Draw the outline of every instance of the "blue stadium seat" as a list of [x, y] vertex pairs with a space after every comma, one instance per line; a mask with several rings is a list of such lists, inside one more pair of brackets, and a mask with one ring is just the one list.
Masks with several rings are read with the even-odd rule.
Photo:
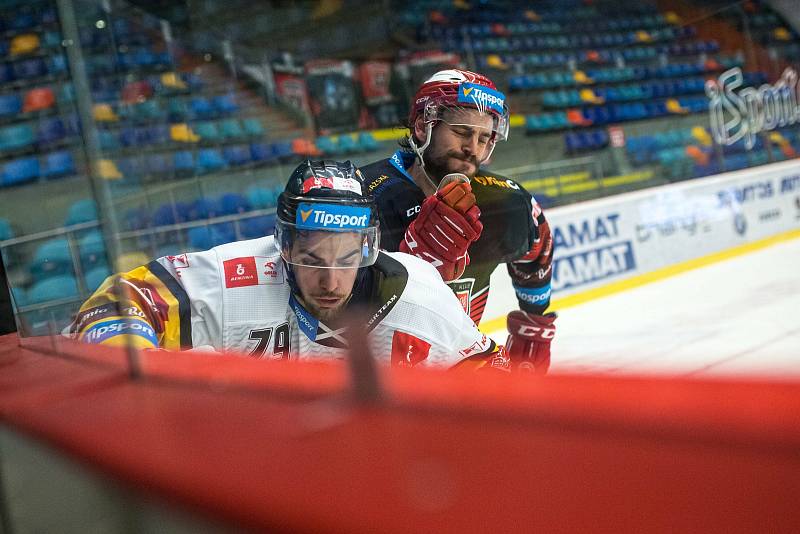
[[124, 227], [128, 230], [141, 230], [149, 227], [151, 222], [149, 212], [143, 207], [127, 210], [124, 215]]
[[191, 151], [178, 151], [173, 154], [173, 162], [176, 175], [183, 176], [188, 176], [195, 173], [195, 168], [194, 157]]
[[60, 141], [65, 138], [67, 134], [65, 125], [60, 117], [51, 117], [49, 118], [43, 118], [39, 124], [37, 139], [39, 146], [46, 145]]
[[197, 170], [201, 173], [211, 173], [225, 168], [226, 163], [219, 150], [211, 148], [207, 148], [198, 150], [197, 163]]
[[71, 152], [64, 150], [46, 154], [44, 157], [44, 165], [42, 170], [42, 174], [45, 178], [50, 179], [57, 178], [74, 174], [76, 171], [74, 160]]
[[20, 113], [22, 109], [22, 100], [17, 94], [8, 94], [6, 95], [0, 95], [0, 117], [12, 117]]
[[146, 160], [146, 165], [148, 174], [158, 176], [163, 176], [172, 174], [174, 171], [174, 161], [172, 157], [162, 154], [155, 154], [147, 157]]
[[251, 154], [248, 146], [244, 145], [227, 146], [223, 150], [223, 156], [229, 166], [238, 166], [245, 165], [251, 162]]
[[43, 59], [39, 58], [32, 59], [28, 59], [15, 62], [13, 67], [14, 71], [14, 77], [21, 80], [26, 79], [33, 79], [42, 77], [47, 74], [47, 67]]
[[200, 97], [191, 98], [190, 106], [192, 117], [196, 119], [208, 119], [213, 118], [216, 114], [216, 110], [207, 99]]
[[0, 83], [4, 84], [16, 80], [14, 69], [11, 64], [2, 62], [0, 62]]
[[15, 236], [14, 232], [8, 220], [0, 218], [0, 241], [11, 239]]
[[170, 133], [169, 126], [162, 124], [157, 125], [146, 128], [148, 135], [151, 144], [158, 146], [168, 144], [170, 141]]
[[209, 198], [201, 197], [192, 202], [189, 209], [188, 216], [189, 221], [201, 220], [216, 217], [221, 215], [221, 209], [217, 200]]
[[136, 182], [148, 173], [143, 155], [141, 156], [133, 156], [122, 158], [115, 161], [120, 172], [127, 183]]
[[205, 250], [215, 246], [234, 241], [236, 240], [235, 228], [233, 223], [220, 223], [212, 225], [196, 227], [189, 229], [187, 233], [190, 245], [196, 249]]
[[34, 278], [40, 280], [48, 277], [72, 272], [73, 268], [72, 258], [69, 247], [68, 242], [66, 238], [55, 238], [41, 244], [34, 253], [30, 266], [30, 271]]
[[287, 161], [294, 158], [294, 153], [292, 149], [292, 145], [291, 141], [280, 141], [274, 143], [271, 145], [272, 155], [274, 159], [283, 160]]
[[234, 95], [229, 93], [230, 94], [221, 95], [214, 97], [212, 103], [218, 114], [226, 116], [235, 113], [239, 108], [238, 104], [236, 103]]
[[253, 162], [268, 163], [275, 160], [276, 158], [269, 143], [258, 142], [256, 143], [251, 143], [250, 149]]
[[274, 230], [276, 217], [273, 213], [269, 215], [265, 215], [247, 218], [240, 221], [240, 230], [243, 238], [248, 239], [252, 239], [274, 234]]
[[153, 213], [152, 220], [154, 226], [165, 226], [188, 221], [189, 204], [185, 204], [180, 210], [177, 202], [174, 204], [161, 204]]
[[64, 223], [67, 226], [88, 222], [95, 221], [98, 219], [97, 207], [93, 199], [82, 199], [77, 201], [76, 201], [69, 207], [67, 216]]
[[29, 304], [36, 304], [77, 297], [78, 291], [77, 283], [74, 276], [66, 274], [62, 274], [45, 279], [38, 282], [33, 285], [28, 292], [27, 296]]
[[66, 58], [63, 54], [54, 54], [49, 57], [48, 71], [54, 75], [61, 75], [66, 73], [68, 68]]
[[40, 175], [40, 168], [38, 159], [35, 157], [26, 157], [13, 160], [6, 163], [3, 168], [2, 185], [7, 186], [15, 185], [32, 181], [37, 179]]
[[8, 28], [14, 30], [26, 30], [34, 27], [37, 23], [37, 18], [35, 18], [33, 12], [19, 10], [10, 15], [7, 20]]
[[102, 235], [99, 230], [92, 230], [80, 239], [78, 245], [81, 267], [84, 273], [88, 270], [102, 263], [106, 263], [106, 252], [105, 243]]
[[89, 292], [93, 292], [112, 274], [107, 264], [100, 264], [87, 272], [84, 277], [85, 284], [86, 288]]
[[251, 210], [252, 206], [246, 198], [238, 194], [230, 193], [226, 193], [218, 200], [222, 215], [232, 215], [246, 212]]
[[246, 192], [246, 197], [252, 206], [257, 209], [263, 209], [273, 207], [275, 206], [276, 198], [272, 190], [268, 188], [262, 187], [257, 185], [253, 185], [248, 188]]

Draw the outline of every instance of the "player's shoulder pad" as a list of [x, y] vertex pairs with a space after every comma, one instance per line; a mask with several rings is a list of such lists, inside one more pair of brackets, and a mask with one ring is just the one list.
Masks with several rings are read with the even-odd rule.
[[179, 279], [186, 275], [194, 279], [211, 276], [216, 277], [220, 269], [224, 269], [224, 262], [241, 258], [256, 257], [279, 258], [279, 252], [276, 247], [272, 235], [259, 238], [233, 242], [220, 245], [208, 250], [164, 256], [156, 260], [174, 276]]
[[382, 196], [387, 190], [399, 187], [416, 187], [407, 180], [394, 166], [390, 164], [388, 159], [384, 159], [359, 168], [364, 176], [367, 193], [377, 197]]
[[441, 314], [452, 316], [453, 312], [464, 314], [463, 308], [451, 290], [443, 281], [440, 274], [433, 265], [415, 256], [400, 252], [391, 252], [381, 251], [381, 253], [386, 254], [403, 265], [408, 273], [408, 281], [403, 297], [403, 301], [420, 306], [426, 309], [435, 311]]
[[474, 189], [483, 187], [500, 191], [506, 191], [509, 193], [523, 194], [529, 196], [529, 194], [522, 184], [508, 177], [481, 168], [471, 181]]

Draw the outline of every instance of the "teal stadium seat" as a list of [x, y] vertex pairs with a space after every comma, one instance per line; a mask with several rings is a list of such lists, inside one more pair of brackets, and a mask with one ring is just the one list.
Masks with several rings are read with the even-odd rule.
[[76, 201], [69, 207], [67, 216], [64, 223], [67, 226], [88, 222], [95, 221], [98, 219], [97, 207], [93, 199], [82, 199], [77, 201]]
[[10, 223], [7, 219], [0, 219], [0, 241], [11, 239], [15, 237], [12, 227]]
[[213, 122], [202, 122], [196, 124], [193, 129], [195, 133], [199, 136], [202, 141], [215, 143], [222, 140], [222, 136], [217, 125]]
[[340, 153], [339, 147], [332, 137], [328, 136], [321, 136], [316, 139], [316, 145], [322, 153], [326, 156], [334, 156]]
[[29, 268], [34, 279], [41, 280], [53, 276], [60, 275], [72, 272], [73, 268], [72, 258], [67, 240], [64, 238], [54, 238], [39, 245], [35, 252]]
[[227, 119], [219, 122], [219, 132], [222, 137], [229, 140], [238, 140], [245, 137], [245, 133], [237, 119]]
[[78, 295], [78, 287], [74, 276], [65, 274], [52, 277], [35, 283], [30, 289], [27, 296], [29, 304], [36, 304], [71, 298], [76, 298]]
[[260, 120], [255, 118], [248, 118], [244, 119], [242, 124], [244, 132], [248, 135], [254, 137], [260, 137], [265, 134], [265, 130]]
[[31, 146], [35, 143], [36, 139], [35, 133], [32, 127], [28, 124], [23, 124], [19, 125], [14, 125], [0, 128], [0, 150], [8, 151], [21, 149]]
[[361, 151], [365, 152], [374, 151], [380, 149], [380, 145], [372, 133], [368, 132], [361, 132], [358, 136], [358, 143]]
[[100, 264], [89, 271], [85, 274], [84, 278], [86, 289], [90, 292], [94, 292], [111, 274], [109, 267], [105, 264]]
[[356, 142], [351, 135], [340, 135], [338, 141], [340, 152], [343, 154], [349, 154], [353, 153], [358, 152], [359, 148], [358, 144]]

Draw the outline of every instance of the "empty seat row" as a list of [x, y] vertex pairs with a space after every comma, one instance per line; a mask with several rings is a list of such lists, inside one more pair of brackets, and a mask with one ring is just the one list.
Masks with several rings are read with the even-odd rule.
[[571, 33], [576, 30], [595, 31], [611, 31], [663, 27], [668, 24], [680, 22], [674, 14], [660, 15], [599, 17], [593, 18], [589, 24], [583, 24], [579, 21], [573, 20], [568, 20], [563, 23], [546, 20], [547, 15], [537, 14], [537, 21], [524, 21], [524, 14], [519, 15], [516, 21], [504, 23], [500, 22], [457, 25], [448, 26], [435, 24], [430, 27], [429, 34], [431, 38], [439, 40], [456, 37], [464, 31], [474, 38], [505, 35], [547, 34], [558, 33]]
[[592, 130], [594, 131], [576, 132], [568, 132], [564, 137], [566, 153], [570, 154], [574, 154], [586, 151], [596, 150], [608, 147], [609, 139], [608, 133], [604, 130]]
[[596, 106], [571, 109], [561, 112], [527, 115], [525, 124], [527, 133], [533, 133], [570, 128], [596, 126], [643, 119], [674, 115], [704, 112], [708, 110], [708, 100], [704, 97], [683, 97], [654, 102], [596, 105]]
[[664, 42], [695, 36], [697, 31], [692, 27], [668, 28], [648, 31], [642, 30], [629, 32], [594, 34], [576, 34], [552, 36], [498, 37], [465, 40], [459, 39], [443, 40], [442, 47], [446, 50], [450, 50], [458, 52], [472, 52], [476, 53], [538, 51], [549, 49], [557, 49], [568, 50], [582, 48], [589, 48], [622, 46], [645, 43]]
[[15, 9], [4, 12], [0, 18], [0, 31], [16, 32], [31, 30], [41, 26], [54, 24], [58, 20], [56, 10], [54, 4], [46, 3], [48, 4], [18, 6], [14, 6]]
[[217, 122], [202, 122], [196, 123], [191, 126], [184, 124], [145, 126], [127, 126], [116, 129], [103, 129], [99, 131], [99, 136], [101, 147], [106, 150], [114, 150], [120, 147], [136, 147], [151, 146], [155, 147], [179, 143], [225, 143], [263, 137], [265, 131], [261, 122], [257, 119], [249, 118], [241, 121], [234, 119], [227, 119]]
[[561, 87], [590, 85], [600, 83], [611, 83], [642, 80], [657, 78], [678, 78], [723, 70], [742, 65], [740, 61], [735, 58], [720, 57], [698, 62], [678, 63], [670, 63], [665, 66], [608, 68], [565, 71], [539, 72], [509, 77], [509, 89], [512, 91]]
[[[587, 104], [601, 104], [607, 102], [619, 102], [671, 97], [681, 95], [703, 93], [705, 86], [705, 79], [697, 77], [665, 82], [647, 82], [604, 88], [585, 88], [581, 90], [546, 92], [542, 94], [542, 104], [546, 107], [572, 107]], [[756, 79], [755, 75], [750, 77]]]
[[87, 72], [92, 75], [112, 74], [120, 70], [127, 71], [133, 71], [141, 69], [164, 68], [173, 66], [173, 62], [172, 58], [168, 52], [157, 51], [149, 47], [142, 47], [135, 50], [113, 55], [108, 55], [106, 51], [93, 56], [88, 57], [86, 61]]
[[481, 68], [495, 68], [517, 65], [540, 67], [562, 66], [569, 63], [579, 64], [594, 63], [600, 64], [615, 63], [620, 57], [626, 61], [635, 61], [652, 60], [662, 56], [691, 55], [719, 52], [719, 44], [715, 41], [698, 41], [687, 43], [676, 43], [671, 45], [645, 46], [630, 46], [620, 49], [610, 49], [582, 50], [575, 52], [500, 54], [481, 55], [476, 58]]
[[99, 122], [117, 122], [123, 119], [135, 121], [148, 121], [169, 119], [173, 121], [181, 121], [186, 119], [205, 120], [231, 116], [240, 110], [234, 94], [226, 94], [208, 98], [199, 96], [193, 97], [188, 100], [177, 97], [170, 99], [166, 108], [158, 99], [152, 99], [134, 104], [117, 103], [116, 95], [104, 102], [94, 104], [94, 119]]
[[4, 187], [17, 185], [37, 180], [41, 178], [54, 179], [75, 174], [77, 170], [74, 158], [70, 151], [64, 150], [45, 154], [39, 157], [33, 156], [8, 160], [1, 165], [0, 186]]
[[13, 59], [43, 52], [47, 52], [47, 49], [61, 46], [62, 39], [60, 33], [56, 31], [47, 31], [42, 34], [32, 33], [24, 33], [12, 36], [8, 39], [4, 39], [0, 38], [0, 57], [5, 56], [9, 56]]
[[307, 140], [299, 143], [295, 140], [270, 143], [260, 142], [232, 145], [221, 148], [201, 148], [196, 151], [182, 150], [171, 153], [155, 154], [101, 160], [99, 171], [101, 177], [110, 180], [128, 179], [135, 180], [145, 176], [191, 176], [199, 174], [207, 174], [241, 166], [268, 164], [299, 157], [310, 157], [322, 155], [317, 149], [312, 154], [302, 148], [314, 144]]
[[37, 57], [12, 61], [0, 62], [0, 83], [10, 83], [16, 80], [28, 82], [34, 80], [50, 76], [59, 77], [66, 74], [67, 70], [65, 57], [60, 54], [55, 54], [46, 58]]
[[41, 149], [61, 141], [70, 136], [75, 135], [79, 132], [79, 124], [75, 115], [64, 117], [57, 116], [43, 118], [37, 121], [0, 127], [0, 153], [37, 148]]
[[0, 95], [0, 118], [8, 118], [27, 113], [46, 111], [56, 107], [56, 96], [54, 90], [49, 87], [38, 87], [15, 93], [9, 93]]

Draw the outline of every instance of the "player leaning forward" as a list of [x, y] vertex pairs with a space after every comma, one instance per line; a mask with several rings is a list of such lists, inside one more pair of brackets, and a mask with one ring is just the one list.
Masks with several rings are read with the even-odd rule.
[[[510, 179], [480, 168], [491, 156], [497, 142], [507, 139], [509, 117], [504, 96], [487, 77], [472, 72], [453, 69], [438, 72], [421, 85], [412, 102], [409, 120], [410, 133], [400, 149], [390, 158], [362, 167], [368, 190], [376, 196], [379, 208], [383, 249], [412, 253], [434, 265], [459, 298], [473, 320], [479, 324], [488, 297], [490, 276], [499, 263], [506, 263], [521, 309], [509, 313], [507, 322], [510, 335], [506, 347], [513, 368], [519, 366], [544, 374], [550, 366], [550, 342], [555, 332], [555, 313], [545, 314], [550, 302], [553, 246], [548, 224], [537, 202], [521, 185]], [[466, 183], [459, 181], [448, 183], [450, 173], [458, 173]]]
[[[279, 200], [275, 236], [225, 244], [203, 252], [164, 257], [122, 275], [110, 277], [82, 307], [71, 332], [86, 342], [116, 344], [132, 340], [140, 347], [161, 347], [172, 349], [202, 347], [243, 352], [255, 357], [303, 359], [344, 357], [347, 344], [348, 311], [357, 310], [366, 318], [367, 340], [375, 357], [398, 365], [490, 367], [507, 365], [501, 350], [479, 331], [432, 266], [410, 254], [379, 252], [379, 231], [374, 198], [364, 192], [362, 175], [350, 162], [306, 162], [294, 170]], [[126, 299], [118, 309], [113, 286], [118, 283]]]

